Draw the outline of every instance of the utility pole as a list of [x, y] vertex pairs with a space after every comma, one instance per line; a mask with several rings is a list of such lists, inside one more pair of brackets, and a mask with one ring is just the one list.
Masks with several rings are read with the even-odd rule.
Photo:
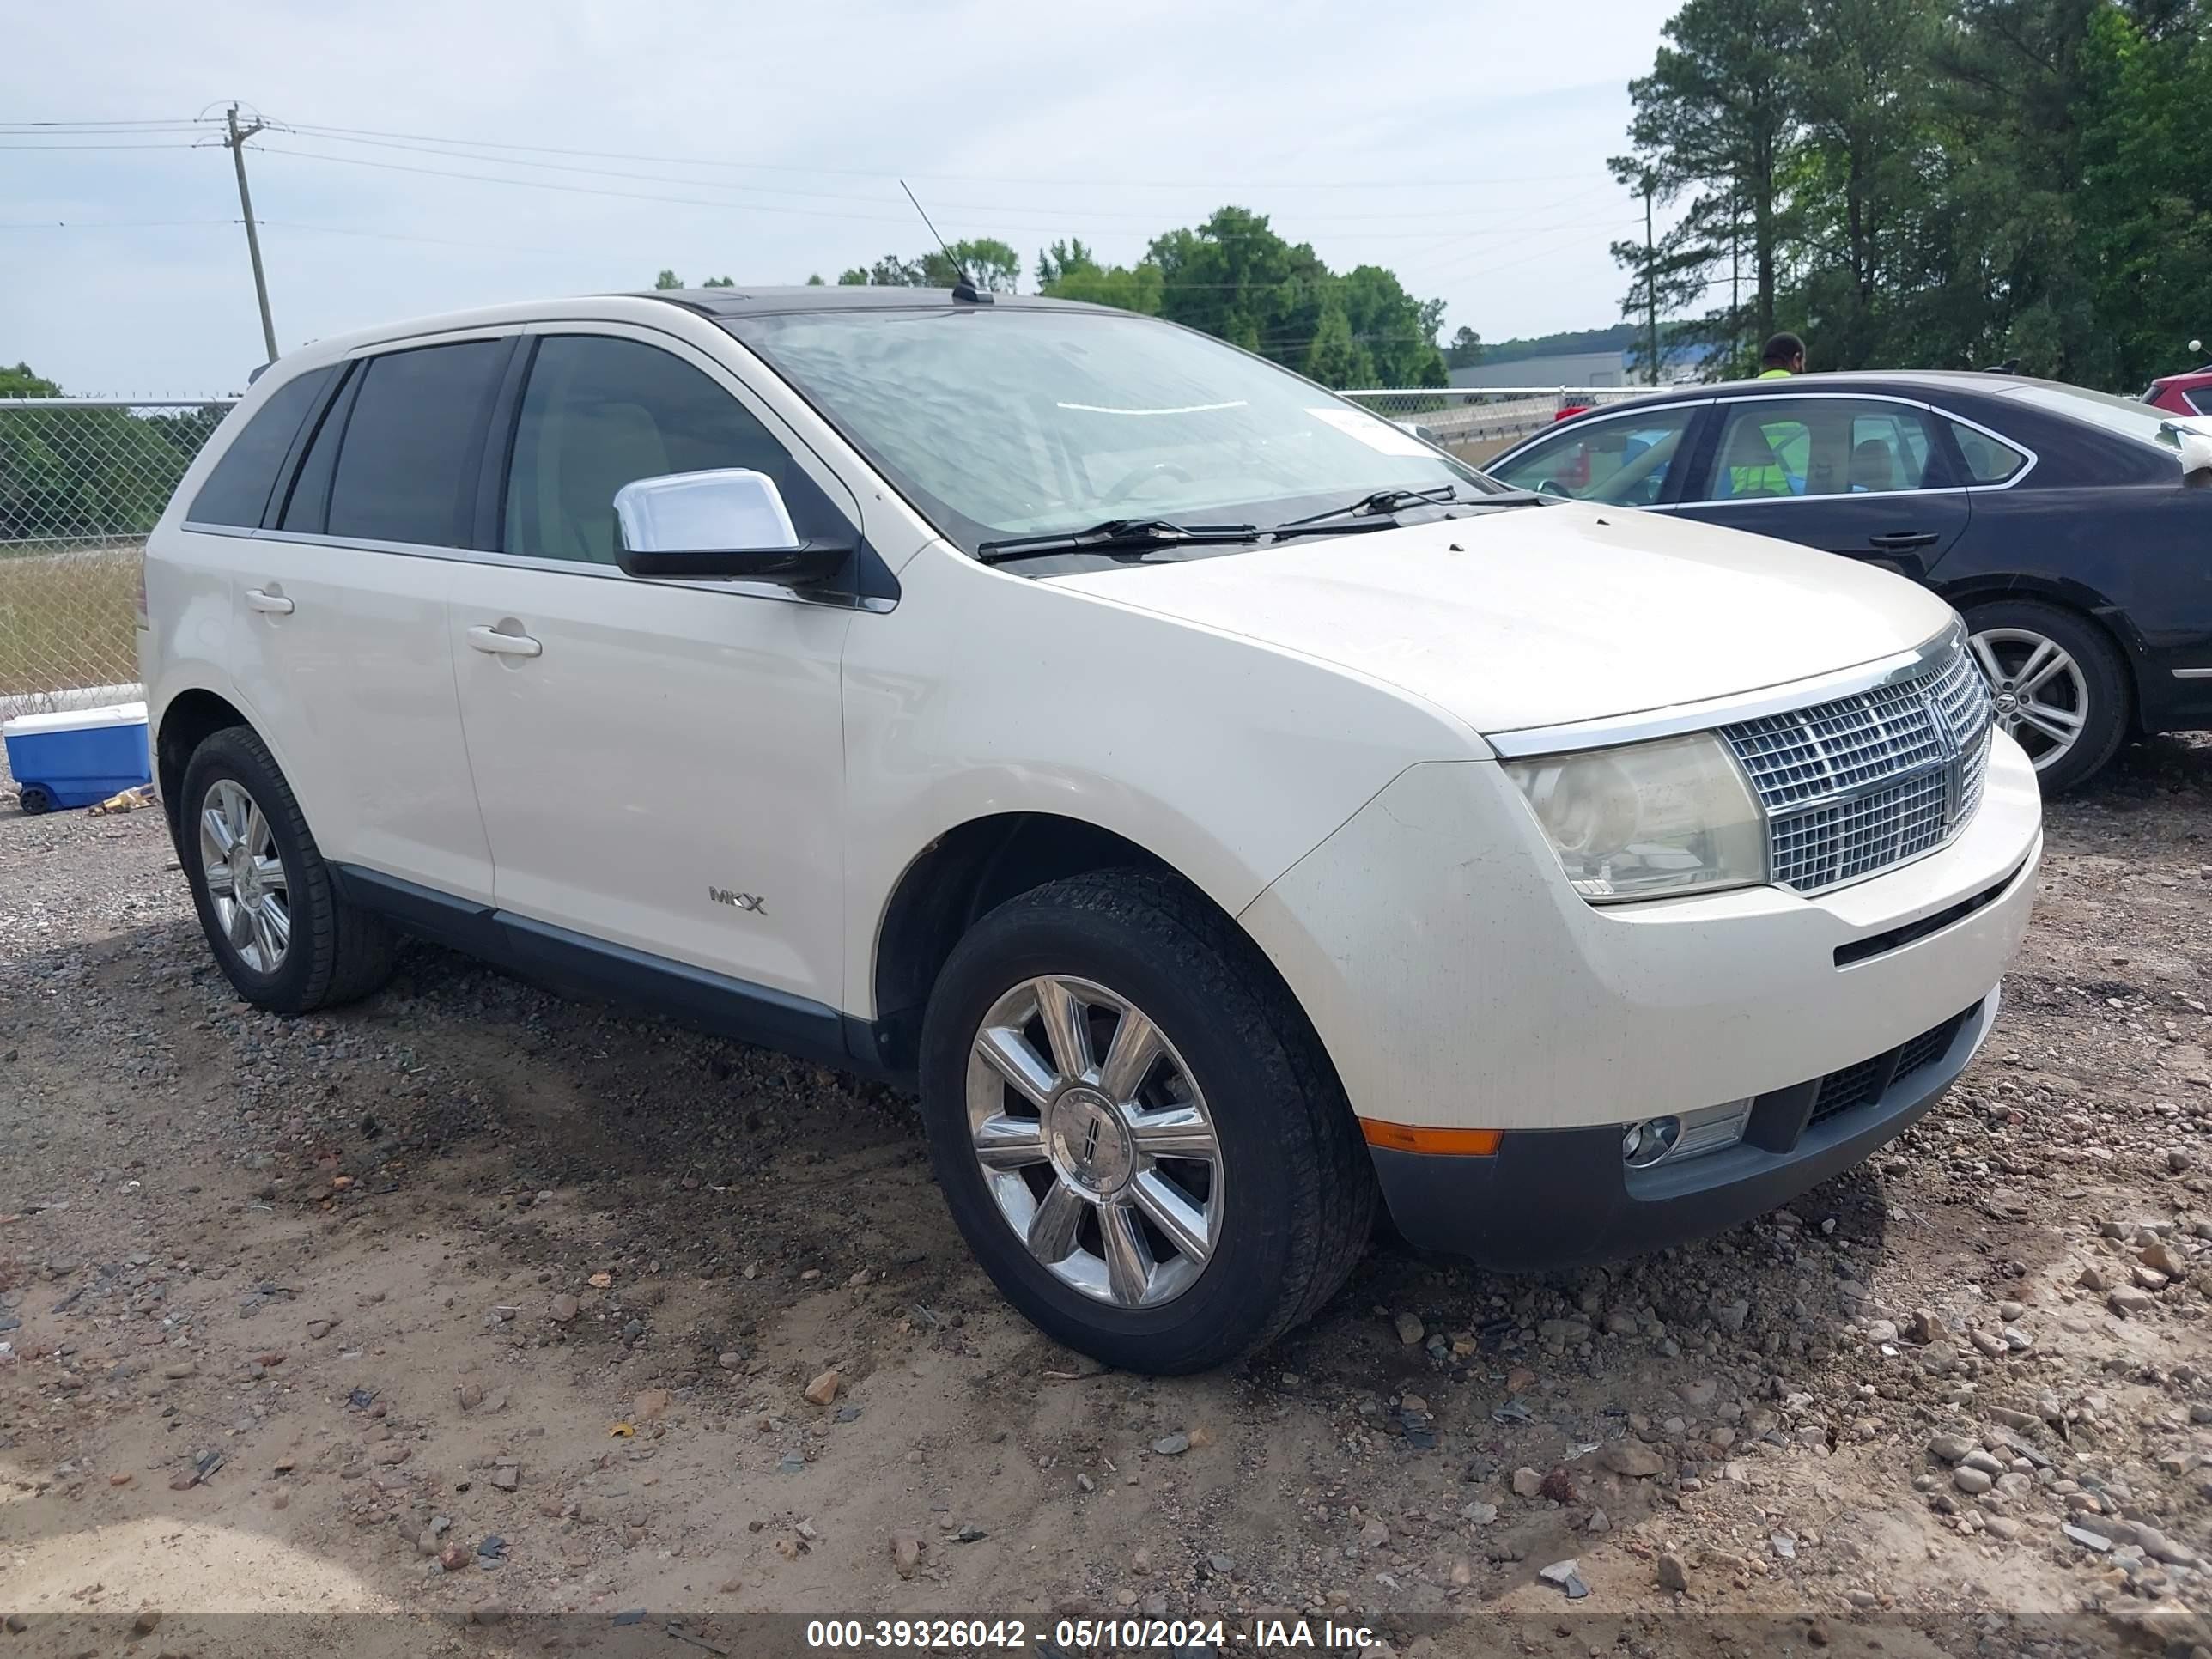
[[1660, 372], [1656, 245], [1653, 227], [1653, 200], [1655, 187], [1651, 175], [1646, 174], [1644, 182], [1647, 249], [1646, 283], [1647, 294], [1647, 344], [1650, 384], [1656, 387], [1660, 384]]
[[243, 155], [244, 142], [264, 129], [266, 123], [257, 118], [249, 126], [240, 127], [238, 106], [234, 102], [227, 111], [228, 138], [225, 144], [233, 155], [267, 358], [272, 363], [278, 356], [268, 292]]
[[1734, 373], [1741, 362], [1743, 349], [1741, 331], [1741, 193], [1739, 189], [1731, 192], [1730, 214], [1731, 265], [1730, 342], [1730, 372]]

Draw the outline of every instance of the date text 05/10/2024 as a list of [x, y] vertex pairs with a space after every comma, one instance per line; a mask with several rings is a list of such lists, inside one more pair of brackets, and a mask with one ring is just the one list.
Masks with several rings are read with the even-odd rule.
[[[1245, 1628], [1221, 1620], [1060, 1619], [1049, 1626], [1049, 1644], [1058, 1650], [1133, 1651], [1156, 1649], [1176, 1652], [1209, 1648], [1216, 1653], [1241, 1651], [1261, 1654], [1303, 1650], [1331, 1650], [1358, 1654], [1376, 1640], [1368, 1627], [1304, 1620], [1256, 1620]], [[809, 1620], [805, 1635], [810, 1649], [1018, 1650], [1046, 1644], [1048, 1626], [1020, 1619], [831, 1620]]]

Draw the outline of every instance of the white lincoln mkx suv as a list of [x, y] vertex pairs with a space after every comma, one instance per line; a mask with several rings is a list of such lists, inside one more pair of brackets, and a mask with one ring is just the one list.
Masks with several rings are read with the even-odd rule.
[[1052, 1336], [1133, 1370], [1188, 1370], [1232, 1358], [1311, 1314], [1346, 1279], [1381, 1201], [1413, 1243], [1510, 1268], [1634, 1254], [1759, 1213], [1846, 1167], [1911, 1125], [1974, 1054], [2027, 921], [2040, 846], [2039, 790], [1936, 597], [1893, 576], [1773, 540], [1507, 491], [1426, 441], [1266, 361], [1153, 319], [969, 289], [682, 290], [505, 307], [383, 328], [302, 349], [264, 374], [189, 472], [148, 545], [142, 649], [160, 791], [209, 941], [243, 997], [292, 1013], [374, 992], [406, 933], [915, 1089], [953, 1218], [1006, 1296]]

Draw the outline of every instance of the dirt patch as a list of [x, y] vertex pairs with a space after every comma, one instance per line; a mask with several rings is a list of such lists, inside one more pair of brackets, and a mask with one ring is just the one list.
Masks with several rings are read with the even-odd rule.
[[2051, 1647], [2197, 1639], [2212, 1539], [2211, 1223], [2212, 745], [2170, 739], [2136, 750], [2100, 790], [2055, 805], [2038, 915], [1990, 1044], [1935, 1114], [1873, 1164], [1725, 1237], [1611, 1270], [1543, 1280], [1499, 1278], [1379, 1245], [1321, 1320], [1238, 1370], [1170, 1382], [1101, 1372], [1012, 1316], [966, 1255], [936, 1194], [909, 1104], [894, 1093], [793, 1060], [544, 993], [441, 951], [414, 949], [391, 988], [357, 1008], [288, 1023], [237, 1003], [199, 939], [159, 817], [0, 818], [0, 1601], [33, 1643], [98, 1618], [163, 1613], [142, 1650], [299, 1651], [326, 1620], [565, 1614], [585, 1624], [500, 1626], [519, 1652], [645, 1608], [671, 1659], [751, 1613], [1336, 1618], [1407, 1648], [1464, 1651], [1479, 1613], [1528, 1651], [1699, 1651], [1825, 1642], [1838, 1651], [1969, 1651], [2008, 1620]]

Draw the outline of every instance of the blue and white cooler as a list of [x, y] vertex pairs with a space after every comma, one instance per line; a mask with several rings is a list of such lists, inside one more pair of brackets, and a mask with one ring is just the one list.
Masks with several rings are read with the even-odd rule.
[[0, 732], [23, 812], [33, 814], [94, 804], [151, 782], [146, 704], [141, 702], [24, 715], [6, 721]]

